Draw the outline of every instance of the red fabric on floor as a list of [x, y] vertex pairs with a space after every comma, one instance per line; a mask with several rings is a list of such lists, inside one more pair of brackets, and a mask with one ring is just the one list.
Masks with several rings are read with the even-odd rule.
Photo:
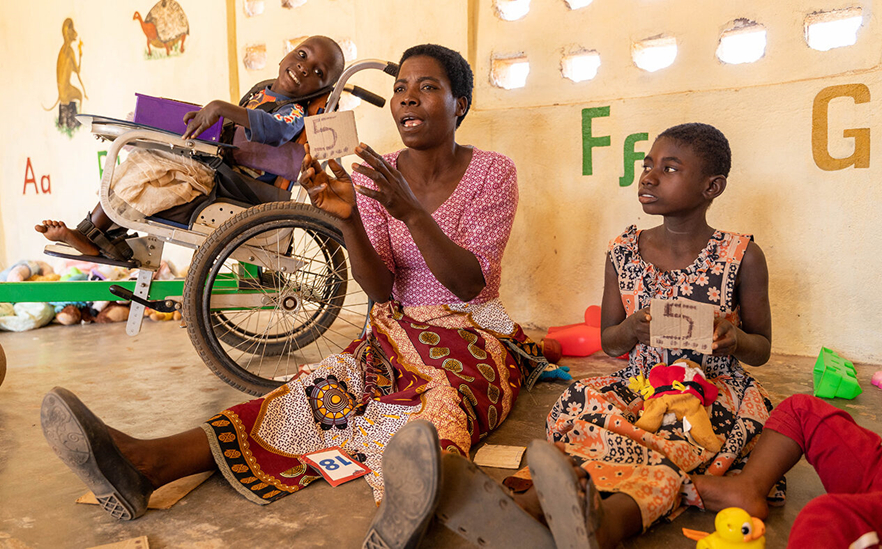
[[858, 425], [849, 414], [820, 399], [807, 395], [793, 395], [775, 408], [765, 426], [792, 439], [800, 445], [807, 460], [815, 469], [828, 493], [809, 502], [798, 515], [791, 530], [788, 548], [824, 547], [832, 549], [847, 548], [864, 534], [874, 531], [882, 537], [882, 437]]

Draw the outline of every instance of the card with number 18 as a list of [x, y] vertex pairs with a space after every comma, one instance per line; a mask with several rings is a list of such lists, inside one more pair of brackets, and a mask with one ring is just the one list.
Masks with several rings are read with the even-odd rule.
[[305, 462], [320, 472], [325, 479], [334, 487], [370, 473], [371, 469], [355, 460], [339, 447], [332, 447], [302, 455]]

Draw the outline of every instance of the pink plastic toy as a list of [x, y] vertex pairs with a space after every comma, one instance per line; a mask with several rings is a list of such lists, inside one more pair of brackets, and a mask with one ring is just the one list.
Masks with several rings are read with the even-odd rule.
[[871, 383], [875, 386], [881, 389], [882, 389], [882, 370], [876, 372], [874, 372], [876, 373], [872, 376]]
[[585, 322], [562, 326], [550, 327], [545, 339], [557, 341], [560, 345], [562, 356], [588, 356], [601, 349], [600, 336], [600, 306], [590, 306], [585, 312]]

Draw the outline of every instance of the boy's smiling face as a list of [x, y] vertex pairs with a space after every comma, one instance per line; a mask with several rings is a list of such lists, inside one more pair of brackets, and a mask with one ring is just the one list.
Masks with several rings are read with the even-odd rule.
[[280, 63], [279, 76], [271, 87], [272, 91], [291, 98], [308, 96], [334, 83], [339, 77], [342, 72], [344, 63], [341, 51], [331, 40], [323, 37], [310, 37], [285, 56]]

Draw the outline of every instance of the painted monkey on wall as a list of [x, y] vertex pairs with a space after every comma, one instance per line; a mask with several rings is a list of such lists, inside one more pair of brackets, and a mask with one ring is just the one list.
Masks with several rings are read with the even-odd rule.
[[[48, 111], [59, 105], [59, 114], [56, 127], [69, 135], [81, 124], [75, 119], [77, 112], [77, 103], [82, 103], [83, 98], [88, 98], [85, 92], [85, 88], [80, 75], [82, 60], [82, 43], [80, 39], [78, 45], [79, 61], [73, 49], [72, 44], [79, 39], [71, 18], [66, 18], [62, 25], [63, 43], [58, 55], [56, 67], [56, 73], [58, 97], [55, 103], [51, 107], [43, 109]], [[75, 73], [83, 92], [71, 82], [71, 75]]]

